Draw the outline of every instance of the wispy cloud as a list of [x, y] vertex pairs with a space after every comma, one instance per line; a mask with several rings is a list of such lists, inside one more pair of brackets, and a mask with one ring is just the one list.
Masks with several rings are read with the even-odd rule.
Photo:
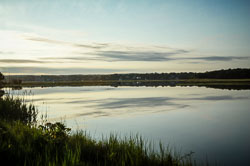
[[[74, 56], [62, 57], [50, 58], [53, 59], [64, 59], [80, 61], [78, 60], [104, 61], [110, 62], [129, 61], [145, 61], [149, 62], [162, 61], [172, 61], [189, 60], [193, 60], [197, 63], [202, 63], [205, 61], [226, 61], [241, 60], [245, 60], [250, 59], [250, 57], [236, 56], [199, 56], [201, 57], [192, 56], [191, 53], [195, 55], [195, 51], [177, 48], [175, 49], [169, 47], [163, 46], [154, 46], [149, 48], [147, 47], [140, 47], [124, 45], [118, 45], [110, 43], [89, 43], [91, 44], [85, 43], [75, 43], [56, 40], [39, 37], [33, 37], [26, 37], [27, 41], [28, 40], [39, 42], [43, 42], [51, 44], [67, 45], [74, 48], [78, 48], [78, 51], [76, 51], [72, 54], [76, 54], [79, 56]], [[89, 52], [86, 52], [86, 48], [91, 49]], [[81, 48], [83, 48], [85, 52], [81, 52]], [[190, 56], [182, 56], [187, 54]]]
[[190, 52], [186, 50], [172, 50], [167, 52], [148, 51], [108, 51], [99, 51], [95, 53], [97, 55], [104, 60], [111, 61], [167, 61], [172, 60], [174, 59], [170, 56], [184, 54]]
[[66, 45], [74, 47], [86, 48], [95, 49], [99, 49], [104, 48], [108, 46], [108, 44], [102, 44], [104, 43], [100, 44], [99, 43], [87, 44], [75, 43], [63, 41], [50, 39], [41, 37], [34, 37], [34, 36], [32, 37], [26, 36], [26, 40], [29, 40], [38, 42], [42, 42], [52, 44]]
[[5, 55], [14, 54], [14, 52], [6, 51], [0, 51], [0, 54]]
[[84, 44], [72, 44], [72, 46], [78, 47], [82, 48], [80, 47], [86, 48], [99, 49], [104, 48], [108, 46], [106, 43], [106, 45], [102, 44], [94, 44], [90, 45]]
[[65, 75], [74, 73], [77, 74], [77, 73], [80, 74], [86, 73], [95, 74], [101, 73], [99, 74], [106, 73], [111, 73], [118, 72], [127, 71], [129, 70], [121, 69], [102, 68], [64, 68], [56, 67], [58, 68], [44, 67], [0, 67], [1, 72], [5, 73], [9, 73], [18, 74], [18, 73], [25, 74], [62, 74], [60, 75], [67, 74]]
[[225, 62], [237, 60], [249, 60], [250, 58], [250, 57], [244, 56], [246, 57], [232, 56], [228, 57], [222, 56], [215, 56], [193, 57], [189, 55], [189, 57], [183, 56], [181, 56], [187, 54], [191, 53], [191, 51], [185, 50], [180, 51], [178, 50], [172, 50], [167, 52], [147, 51], [99, 51], [84, 53], [76, 52], [73, 54], [78, 54], [78, 56], [63, 57], [59, 57], [49, 58], [50, 59], [63, 59], [79, 61], [80, 60], [101, 61], [111, 62], [128, 61], [138, 61], [155, 62], [160, 61], [158, 62], [171, 61], [178, 61], [193, 60], [192, 63], [202, 63], [210, 61], [223, 61]]
[[27, 40], [35, 41], [40, 42], [44, 42], [52, 44], [67, 44], [67, 43], [62, 41], [49, 39], [40, 37], [26, 37]]
[[48, 63], [48, 61], [42, 61], [34, 60], [20, 59], [0, 59], [0, 63], [22, 63], [20, 64], [27, 63]]
[[62, 57], [58, 59], [60, 59], [79, 60], [86, 60], [103, 61], [110, 62], [129, 61], [168, 61], [173, 59], [168, 57], [173, 53], [165, 52], [167, 53], [157, 52], [143, 52], [117, 51], [101, 51], [99, 52], [87, 53], [88, 55], [92, 55], [90, 56], [86, 56], [85, 57], [86, 53], [76, 53], [79, 54], [83, 56], [67, 57]]
[[184, 58], [188, 60], [190, 59], [193, 60], [197, 60], [212, 61], [226, 61], [241, 60], [245, 60], [250, 59], [250, 57], [246, 57], [232, 56], [229, 57], [228, 55], [228, 57], [224, 56], [208, 56], [204, 57], [196, 57]]

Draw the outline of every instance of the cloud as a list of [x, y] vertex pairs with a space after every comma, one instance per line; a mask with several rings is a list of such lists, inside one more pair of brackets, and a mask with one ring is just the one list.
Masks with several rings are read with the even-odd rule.
[[36, 37], [32, 36], [34, 37], [26, 37], [27, 41], [28, 40], [39, 42], [43, 42], [51, 44], [67, 45], [69, 46], [76, 47], [84, 48], [97, 49], [99, 49], [104, 48], [108, 46], [108, 44], [104, 44], [102, 43], [100, 44], [96, 43], [92, 44], [84, 44], [76, 43], [68, 42], [57, 40], [50, 39], [41, 37]]
[[46, 39], [48, 38], [36, 37], [27, 37], [26, 39], [28, 40], [40, 42], [44, 42], [54, 44], [66, 44], [66, 42], [56, 40]]
[[100, 68], [95, 69], [91, 68], [59, 68], [41, 67], [0, 67], [1, 72], [4, 73], [11, 73], [16, 74], [14, 73], [37, 74], [75, 74], [80, 73], [80, 74], [84, 73], [89, 74], [96, 74], [101, 73], [99, 74], [106, 73], [111, 73], [125, 71], [122, 69], [118, 69]]
[[90, 112], [83, 113], [77, 114], [75, 114], [74, 117], [85, 116], [92, 116], [97, 117], [101, 116], [101, 117], [105, 116], [109, 116], [109, 113], [100, 111], [94, 111]]
[[34, 60], [20, 59], [0, 59], [0, 63], [22, 63], [20, 64], [27, 63], [47, 63], [49, 62], [41, 61]]
[[[84, 60], [105, 61], [109, 62], [130, 61], [146, 61], [150, 62], [165, 61], [178, 61], [191, 60], [195, 60], [197, 61], [191, 63], [203, 63], [203, 61], [227, 61], [242, 60], [246, 60], [250, 59], [250, 57], [244, 57], [232, 56], [228, 57], [220, 56], [216, 56], [196, 57], [186, 57], [180, 56], [178, 55], [183, 55], [191, 52], [187, 50], [174, 50], [166, 52], [148, 51], [99, 51], [87, 53], [81, 53], [77, 52], [74, 54], [79, 54], [83, 56], [78, 56], [51, 58], [52, 59], [60, 59], [77, 60], [75, 61]], [[91, 55], [93, 56], [88, 56]]]
[[0, 54], [6, 55], [9, 54], [14, 54], [14, 52], [7, 51], [7, 52], [4, 51], [0, 51]]
[[[43, 42], [51, 44], [67, 45], [76, 48], [80, 49], [83, 48], [83, 52], [79, 51], [75, 51], [74, 53], [79, 55], [90, 55], [88, 56], [80, 56], [74, 57], [70, 56], [68, 57], [50, 58], [53, 59], [59, 59], [80, 60], [96, 60], [113, 62], [116, 61], [164, 61], [175, 60], [174, 58], [170, 58], [170, 56], [178, 55], [182, 55], [190, 52], [189, 50], [179, 49], [174, 49], [169, 47], [161, 46], [142, 47], [136, 46], [121, 45], [109, 43], [92, 43], [88, 44], [84, 43], [75, 43], [62, 41], [39, 37], [34, 36], [32, 37], [26, 37], [27, 40], [29, 40], [37, 42]], [[91, 49], [90, 51], [86, 53], [86, 48]]]
[[[203, 100], [214, 101], [229, 100], [240, 100], [249, 99], [249, 97], [241, 96], [235, 97], [237, 96], [222, 95], [224, 96], [208, 96], [196, 98], [188, 98], [187, 100]], [[186, 100], [185, 99], [186, 98], [182, 99], [182, 100]]]
[[169, 57], [172, 57], [170, 56], [187, 53], [190, 51], [182, 50], [174, 50], [172, 51], [165, 52], [149, 51], [99, 51], [94, 54], [98, 55], [101, 59], [108, 61], [169, 61], [174, 59]]
[[107, 45], [97, 44], [93, 45], [92, 43], [92, 45], [82, 44], [72, 44], [72, 46], [77, 47], [89, 48], [94, 49], [99, 49], [107, 47]]
[[[74, 56], [50, 58], [48, 59], [65, 59], [79, 61], [79, 60], [100, 61], [112, 62], [127, 61], [138, 61], [136, 62], [144, 61], [148, 62], [169, 61], [178, 61], [193, 60], [192, 63], [203, 63], [206, 61], [223, 61], [225, 62], [237, 60], [246, 60], [250, 59], [250, 57], [234, 56], [192, 56], [191, 53], [195, 54], [195, 52], [190, 50], [176, 48], [176, 49], [165, 46], [154, 46], [146, 47], [148, 46], [140, 47], [124, 45], [119, 45], [112, 43], [90, 43], [92, 44], [84, 43], [76, 43], [68, 42], [33, 36], [34, 37], [26, 37], [27, 41], [28, 40], [39, 42], [43, 42], [53, 44], [65, 45], [69, 46], [77, 50], [72, 53], [79, 56]], [[86, 47], [89, 50], [86, 53]], [[186, 55], [190, 55], [187, 57]], [[45, 58], [40, 58], [43, 59]]]
[[120, 51], [116, 50], [118, 51], [98, 51], [86, 53], [75, 52], [75, 54], [81, 55], [83, 56], [78, 56], [62, 57], [48, 58], [51, 59], [58, 59], [77, 60], [75, 61], [84, 60], [104, 61], [110, 62], [129, 61], [152, 61], [150, 62], [157, 61], [169, 61], [176, 60], [176, 58], [172, 57], [173, 55], [184, 54], [190, 52], [186, 50], [177, 50], [161, 52], [153, 51]]
[[198, 60], [213, 61], [226, 61], [241, 60], [245, 60], [250, 59], [250, 57], [245, 57], [231, 56], [225, 57], [227, 56], [208, 56], [204, 57], [196, 57], [184, 58], [188, 60], [189, 59], [194, 60]]

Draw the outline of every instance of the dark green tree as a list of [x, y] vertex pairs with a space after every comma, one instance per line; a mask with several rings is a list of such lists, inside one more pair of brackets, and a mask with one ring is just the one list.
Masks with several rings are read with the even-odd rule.
[[0, 97], [4, 94], [4, 91], [2, 90], [1, 89], [3, 86], [4, 75], [0, 72]]
[[0, 71], [0, 81], [1, 83], [4, 79], [4, 76]]

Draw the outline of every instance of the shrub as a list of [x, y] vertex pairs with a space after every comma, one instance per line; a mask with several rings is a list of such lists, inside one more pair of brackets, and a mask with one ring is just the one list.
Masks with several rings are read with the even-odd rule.
[[33, 104], [26, 104], [24, 100], [19, 97], [10, 96], [8, 94], [0, 98], [0, 119], [8, 121], [20, 121], [26, 124], [32, 124], [36, 123], [37, 119], [37, 116], [38, 112]]

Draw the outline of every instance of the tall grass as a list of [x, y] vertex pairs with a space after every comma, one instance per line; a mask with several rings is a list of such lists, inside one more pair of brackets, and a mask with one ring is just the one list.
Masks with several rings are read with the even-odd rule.
[[[139, 136], [133, 136], [120, 138], [116, 135], [111, 135], [107, 138], [97, 141], [84, 132], [80, 131], [74, 133], [70, 133], [70, 129], [61, 123], [48, 123], [41, 125], [35, 124], [37, 112], [33, 105], [29, 105], [19, 98], [6, 96], [0, 100], [0, 161], [9, 165], [36, 165], [40, 166], [47, 165], [67, 165], [105, 166], [158, 166], [179, 166], [183, 165], [188, 166], [195, 165], [190, 155], [191, 154], [184, 155], [176, 154], [169, 149], [160, 144], [159, 152], [154, 151], [154, 148], [147, 143]], [[32, 123], [35, 125], [30, 125]]]
[[38, 111], [36, 110], [34, 105], [31, 102], [30, 104], [26, 103], [24, 97], [14, 97], [13, 95], [7, 94], [4, 97], [0, 98], [0, 118], [1, 120], [12, 121], [20, 121], [26, 124], [29, 124], [36, 123]]
[[119, 139], [117, 136], [111, 135], [109, 138], [98, 141], [96, 141], [84, 132], [78, 132], [73, 134], [69, 134], [63, 130], [59, 128], [52, 131], [44, 130], [40, 128], [32, 127], [26, 125], [20, 122], [16, 122], [11, 124], [0, 122], [0, 139], [1, 143], [0, 148], [0, 157], [1, 161], [4, 161], [11, 165], [87, 165], [105, 165], [109, 166], [124, 165], [134, 166], [171, 165], [177, 166], [184, 165], [194, 165], [192, 160], [190, 157], [176, 156], [168, 149], [164, 149], [163, 146], [161, 150], [158, 154], [148, 147], [141, 137], [131, 137], [123, 139]]

